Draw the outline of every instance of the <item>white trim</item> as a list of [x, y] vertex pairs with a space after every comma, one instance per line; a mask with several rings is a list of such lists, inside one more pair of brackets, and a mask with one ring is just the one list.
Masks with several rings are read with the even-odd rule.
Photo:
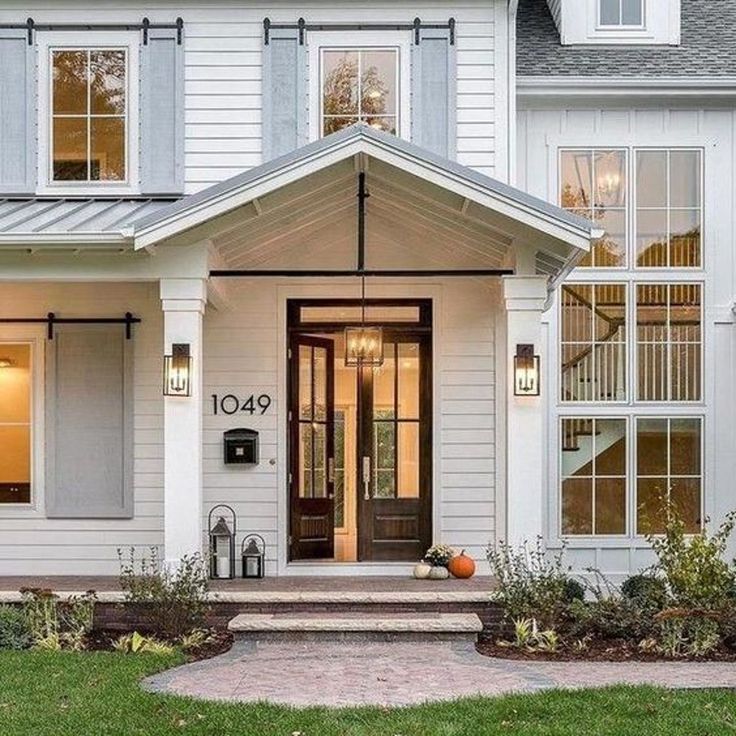
[[337, 33], [333, 31], [312, 32], [308, 34], [309, 135], [307, 140], [314, 141], [321, 137], [322, 98], [322, 50], [396, 50], [398, 58], [396, 86], [397, 122], [397, 136], [410, 141], [411, 125], [411, 66], [410, 61], [411, 31], [390, 31], [380, 32], [367, 30]]
[[[37, 194], [42, 195], [65, 196], [103, 196], [134, 195], [139, 193], [139, 54], [140, 36], [138, 32], [128, 31], [89, 31], [75, 33], [63, 32], [39, 32], [37, 58], [38, 66], [38, 181]], [[126, 51], [126, 180], [122, 182], [101, 181], [97, 183], [87, 182], [54, 182], [51, 175], [52, 157], [51, 143], [52, 93], [51, 52], [60, 49], [77, 49], [88, 50], [101, 49], [121, 49]]]
[[669, 98], [676, 96], [695, 97], [702, 98], [706, 96], [733, 97], [736, 93], [736, 77], [731, 76], [717, 77], [676, 77], [662, 76], [642, 77], [552, 76], [518, 76], [516, 80], [517, 93], [521, 97], [543, 97], [559, 105], [559, 100], [554, 99], [554, 95], [592, 97], [665, 96]]
[[45, 459], [44, 455], [45, 445], [45, 327], [37, 325], [20, 325], [2, 324], [0, 328], [0, 346], [4, 343], [25, 343], [31, 346], [32, 387], [31, 394], [31, 494], [30, 503], [0, 504], [0, 518], [13, 517], [11, 518], [35, 516], [42, 511], [45, 494]]

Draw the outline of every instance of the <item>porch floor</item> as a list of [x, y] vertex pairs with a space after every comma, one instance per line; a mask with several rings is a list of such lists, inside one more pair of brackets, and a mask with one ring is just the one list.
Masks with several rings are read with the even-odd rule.
[[[231, 593], [240, 594], [367, 594], [451, 594], [468, 595], [474, 597], [487, 596], [494, 587], [494, 579], [489, 576], [478, 576], [465, 580], [451, 578], [446, 580], [417, 580], [407, 576], [281, 576], [259, 579], [212, 580], [210, 588], [217, 598]], [[0, 576], [0, 593], [12, 594], [23, 588], [41, 588], [62, 592], [95, 590], [99, 593], [119, 593], [120, 587], [117, 576]]]

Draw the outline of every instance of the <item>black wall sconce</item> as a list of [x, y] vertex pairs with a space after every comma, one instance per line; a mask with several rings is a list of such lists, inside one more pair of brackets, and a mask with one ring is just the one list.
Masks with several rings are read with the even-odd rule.
[[540, 356], [535, 354], [533, 344], [517, 344], [514, 359], [514, 396], [540, 396]]
[[164, 356], [163, 395], [168, 396], [178, 396], [187, 397], [191, 396], [192, 361], [189, 344], [172, 344], [172, 354]]

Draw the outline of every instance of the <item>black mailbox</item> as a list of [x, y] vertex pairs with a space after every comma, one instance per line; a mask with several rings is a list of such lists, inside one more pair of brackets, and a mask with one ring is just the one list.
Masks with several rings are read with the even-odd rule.
[[226, 431], [224, 434], [224, 460], [225, 464], [257, 464], [259, 461], [259, 436], [257, 431], [249, 429], [239, 428]]

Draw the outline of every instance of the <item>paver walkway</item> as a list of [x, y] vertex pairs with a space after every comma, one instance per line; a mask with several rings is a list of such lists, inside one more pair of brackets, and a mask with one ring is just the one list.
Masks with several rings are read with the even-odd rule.
[[325, 642], [286, 643], [239, 641], [228, 653], [207, 661], [185, 665], [149, 678], [143, 685], [148, 690], [212, 699], [244, 702], [262, 700], [299, 707], [318, 705], [338, 707], [367, 705], [398, 706], [477, 695], [496, 696], [516, 692], [535, 692], [543, 689], [597, 687], [619, 684], [649, 684], [673, 688], [736, 687], [736, 666], [730, 663], [597, 663], [520, 662], [483, 657], [467, 644], [435, 642], [425, 643], [370, 643], [352, 644]]

